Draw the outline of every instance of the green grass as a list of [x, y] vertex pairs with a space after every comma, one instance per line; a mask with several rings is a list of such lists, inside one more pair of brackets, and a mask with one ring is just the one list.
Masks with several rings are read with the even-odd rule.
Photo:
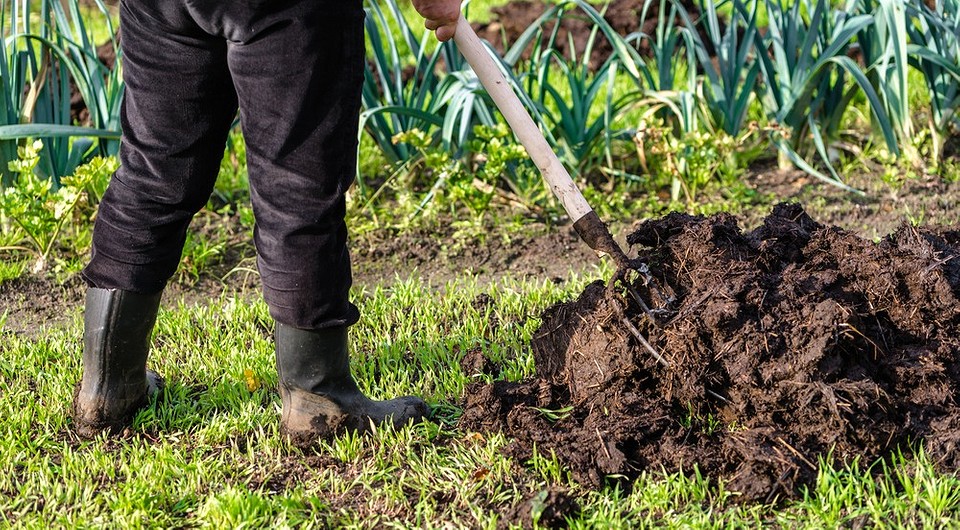
[[[303, 453], [289, 447], [278, 434], [279, 401], [272, 349], [271, 322], [264, 305], [227, 296], [207, 306], [169, 306], [160, 313], [151, 365], [166, 375], [169, 387], [158, 401], [138, 415], [130, 436], [79, 443], [69, 430], [68, 410], [74, 385], [79, 376], [80, 314], [67, 329], [48, 329], [32, 338], [0, 329], [0, 469], [0, 525], [25, 528], [72, 527], [451, 527], [494, 528], [499, 513], [551, 486], [569, 488], [583, 509], [570, 523], [573, 528], [645, 527], [688, 528], [756, 527], [765, 524], [793, 528], [820, 528], [862, 524], [880, 528], [958, 526], [960, 480], [936, 473], [925, 459], [896, 458], [876, 476], [861, 470], [824, 471], [806, 500], [777, 508], [737, 505], [735, 498], [696, 474], [644, 473], [629, 494], [613, 488], [590, 492], [570, 482], [564, 469], [548, 454], [523, 463], [500, 456], [508, 439], [457, 430], [458, 403], [470, 378], [458, 367], [459, 353], [477, 346], [506, 367], [507, 378], [516, 379], [533, 373], [529, 342], [543, 307], [578, 293], [590, 277], [574, 277], [565, 283], [503, 281], [484, 287], [468, 277], [438, 288], [409, 279], [354, 294], [364, 316], [353, 330], [354, 371], [363, 389], [376, 397], [418, 392], [438, 410], [433, 423], [398, 430], [383, 429], [369, 436], [341, 438], [315, 452]], [[481, 309], [472, 303], [483, 292], [493, 301]]]
[[0, 262], [0, 283], [20, 277], [27, 268], [28, 260], [5, 259]]

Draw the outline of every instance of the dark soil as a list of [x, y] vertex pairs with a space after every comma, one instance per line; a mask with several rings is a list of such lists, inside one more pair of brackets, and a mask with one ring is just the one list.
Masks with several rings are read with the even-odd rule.
[[[865, 193], [857, 195], [826, 184], [798, 170], [779, 170], [772, 164], [756, 164], [743, 177], [748, 186], [758, 193], [775, 197], [780, 201], [799, 202], [817, 222], [842, 228], [869, 239], [882, 238], [892, 233], [907, 221], [919, 225], [952, 225], [960, 221], [960, 182], [950, 182], [936, 175], [925, 173], [912, 177], [901, 176], [899, 180], [886, 182], [881, 177], [885, 168], [878, 167], [871, 169], [869, 165], [862, 170], [845, 175], [846, 183]], [[762, 209], [756, 208], [741, 213], [741, 226], [752, 228], [760, 225], [766, 212]]]
[[[748, 501], [770, 501], [794, 496], [816, 479], [818, 458], [839, 465], [874, 462], [899, 448], [908, 451], [920, 445], [943, 470], [955, 471], [960, 463], [960, 228], [918, 229], [906, 225], [876, 243], [840, 229], [824, 226], [811, 219], [799, 205], [778, 205], [757, 229], [744, 233], [731, 215], [722, 214], [707, 218], [676, 214], [644, 223], [628, 239], [676, 296], [672, 314], [655, 327], [632, 302], [594, 282], [576, 300], [549, 308], [532, 343], [538, 376], [525, 382], [477, 383], [467, 390], [461, 426], [467, 430], [502, 430], [515, 440], [508, 451], [516, 457], [529, 457], [535, 445], [540, 453], [554, 452], [579, 482], [598, 487], [613, 475], [629, 481], [645, 470], [689, 471], [695, 466]], [[662, 355], [670, 366], [659, 364], [623, 322], [628, 320]]]
[[477, 277], [484, 284], [508, 275], [517, 279], [533, 278], [560, 281], [568, 277], [571, 271], [586, 269], [599, 263], [599, 259], [579, 238], [571, 226], [555, 227], [529, 222], [518, 230], [497, 226], [496, 221], [487, 219], [482, 225], [462, 234], [451, 228], [456, 219], [442, 218], [426, 225], [399, 233], [369, 234], [352, 242], [350, 251], [353, 258], [354, 282], [364, 285], [372, 285], [400, 278], [416, 277], [427, 278], [434, 286], [441, 286], [448, 281], [469, 274]]

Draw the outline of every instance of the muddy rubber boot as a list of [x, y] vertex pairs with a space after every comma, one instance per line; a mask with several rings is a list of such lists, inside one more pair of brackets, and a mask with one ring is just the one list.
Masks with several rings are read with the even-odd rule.
[[275, 338], [277, 362], [282, 403], [281, 432], [295, 445], [303, 448], [347, 431], [367, 432], [372, 425], [380, 425], [389, 422], [398, 427], [411, 421], [418, 422], [427, 417], [430, 409], [422, 399], [415, 397], [404, 397], [383, 401], [374, 401], [363, 395], [350, 373], [347, 330], [343, 327], [315, 331], [301, 330], [277, 322]]
[[92, 438], [104, 431], [117, 433], [127, 426], [135, 413], [146, 405], [150, 396], [162, 388], [163, 382], [159, 375], [146, 369], [150, 337], [157, 315], [161, 294], [143, 295], [126, 291], [91, 288], [87, 291], [84, 318], [83, 375], [74, 397], [72, 417], [76, 432], [83, 438]]

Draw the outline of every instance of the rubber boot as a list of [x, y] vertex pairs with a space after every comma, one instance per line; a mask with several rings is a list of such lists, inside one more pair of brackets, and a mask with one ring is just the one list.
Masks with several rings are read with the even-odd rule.
[[347, 328], [341, 327], [314, 331], [302, 330], [278, 323], [276, 327], [276, 352], [282, 404], [281, 431], [297, 447], [309, 447], [321, 439], [328, 439], [347, 431], [365, 432], [373, 426], [389, 422], [398, 427], [410, 422], [421, 422], [429, 413], [429, 408], [422, 399], [410, 396], [383, 401], [374, 401], [363, 395], [350, 373]]
[[87, 291], [84, 317], [83, 376], [74, 397], [73, 408], [73, 421], [76, 432], [83, 438], [92, 438], [104, 431], [118, 432], [128, 425], [135, 413], [146, 405], [150, 396], [162, 388], [163, 382], [159, 375], [146, 369], [150, 338], [159, 307], [161, 294], [143, 295], [127, 291], [91, 288]]

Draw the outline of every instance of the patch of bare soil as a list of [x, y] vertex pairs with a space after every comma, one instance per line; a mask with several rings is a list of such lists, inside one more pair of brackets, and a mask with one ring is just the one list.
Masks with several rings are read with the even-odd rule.
[[[554, 451], [579, 482], [598, 487], [612, 475], [632, 480], [643, 470], [691, 470], [694, 465], [748, 502], [789, 498], [816, 479], [818, 459], [825, 458], [837, 465], [873, 462], [899, 448], [908, 450], [920, 443], [943, 470], [958, 470], [960, 455], [960, 227], [921, 229], [905, 226], [878, 242], [867, 241], [849, 232], [814, 222], [800, 206], [781, 204], [756, 229], [744, 233], [732, 216], [721, 214], [707, 218], [676, 214], [645, 222], [629, 238], [663, 283], [676, 291], [673, 315], [655, 327], [632, 302], [594, 282], [576, 300], [548, 309], [533, 341], [537, 378], [519, 383], [474, 384], [467, 390], [461, 427], [480, 431], [501, 430], [514, 439], [509, 453], [527, 458], [535, 445], [541, 453]], [[664, 357], [663, 365], [641, 345], [629, 326], [634, 326]]]
[[[883, 180], [880, 176], [884, 168], [854, 172], [846, 175], [846, 183], [863, 192], [862, 196], [825, 184], [800, 170], [780, 170], [769, 165], [756, 165], [744, 177], [747, 183], [758, 192], [772, 195], [783, 201], [801, 203], [810, 216], [822, 224], [836, 226], [870, 239], [882, 238], [890, 234], [906, 221], [920, 225], [948, 225], [957, 223], [960, 217], [960, 183], [947, 181], [934, 174], [923, 173], [915, 177]], [[750, 228], [758, 226], [766, 213], [757, 209], [741, 215], [741, 225]]]
[[392, 281], [397, 278], [419, 277], [426, 278], [435, 286], [441, 286], [448, 281], [469, 274], [477, 277], [481, 283], [489, 283], [506, 276], [518, 279], [533, 278], [561, 281], [573, 271], [580, 271], [599, 263], [599, 259], [579, 238], [571, 226], [553, 227], [531, 223], [519, 229], [496, 226], [493, 221], [486, 221], [482, 227], [472, 227], [468, 233], [459, 233], [453, 227], [453, 219], [439, 219], [436, 223], [406, 231], [401, 234], [385, 233], [371, 234], [353, 241], [350, 248], [355, 285], [374, 285]]
[[6, 281], [0, 282], [0, 316], [6, 319], [1, 329], [31, 335], [41, 332], [45, 328], [67, 326], [77, 314], [70, 308], [79, 308], [82, 301], [85, 288], [79, 276], [72, 277], [61, 285], [47, 278], [35, 275], [26, 274], [21, 277]]
[[[0, 283], [0, 317], [6, 318], [0, 332], [7, 332], [34, 338], [48, 329], [68, 327], [80, 314], [84, 303], [86, 287], [79, 274], [72, 275], [62, 284], [47, 276], [30, 274], [25, 274], [20, 277]], [[194, 303], [208, 303], [212, 300], [217, 300], [226, 293], [234, 293], [252, 296], [259, 293], [238, 279], [224, 282], [211, 274], [189, 283], [172, 282], [164, 291], [163, 304], [168, 307], [180, 302], [190, 305]]]

